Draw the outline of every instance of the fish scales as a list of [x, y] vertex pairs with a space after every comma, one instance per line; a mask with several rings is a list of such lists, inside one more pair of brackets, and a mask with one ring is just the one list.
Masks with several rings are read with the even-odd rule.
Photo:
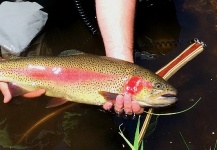
[[[76, 55], [57, 57], [32, 57], [7, 60], [0, 62], [0, 81], [9, 82], [13, 83], [22, 88], [31, 91], [40, 88], [44, 88], [46, 91], [45, 95], [49, 96], [61, 98], [71, 101], [88, 104], [98, 105], [102, 105], [108, 100], [105, 95], [100, 94], [100, 90], [106, 93], [111, 93], [108, 95], [117, 94], [125, 94], [128, 92], [123, 90], [123, 88], [129, 81], [132, 77], [137, 77], [149, 83], [154, 87], [156, 83], [160, 83], [163, 85], [165, 92], [160, 94], [162, 95], [175, 90], [174, 88], [161, 78], [150, 71], [132, 63], [120, 60], [107, 57], [87, 54], [80, 55]], [[152, 101], [149, 95], [153, 95], [154, 91], [151, 89], [141, 89], [144, 91], [136, 95], [131, 96], [136, 100], [142, 96], [145, 96], [146, 102], [140, 105], [148, 103], [151, 105]], [[139, 88], [136, 82], [136, 87], [133, 87], [133, 89], [138, 90]]]

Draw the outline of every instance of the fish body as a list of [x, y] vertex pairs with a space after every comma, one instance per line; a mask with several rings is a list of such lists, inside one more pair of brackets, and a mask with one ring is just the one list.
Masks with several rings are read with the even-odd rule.
[[[58, 98], [85, 104], [97, 105], [101, 105], [110, 100], [115, 100], [115, 97], [119, 94], [130, 94], [133, 100], [137, 100], [142, 107], [145, 106], [157, 107], [170, 105], [176, 101], [176, 90], [172, 86], [159, 76], [144, 68], [135, 64], [117, 59], [107, 57], [88, 54], [82, 54], [78, 55], [74, 55], [57, 57], [30, 57], [7, 60], [0, 61], [0, 81], [10, 83], [10, 85], [18, 87], [24, 91], [31, 91], [42, 88], [46, 90], [45, 95]], [[12, 93], [16, 93], [16, 91], [12, 91]], [[20, 94], [14, 94], [15, 96]]]

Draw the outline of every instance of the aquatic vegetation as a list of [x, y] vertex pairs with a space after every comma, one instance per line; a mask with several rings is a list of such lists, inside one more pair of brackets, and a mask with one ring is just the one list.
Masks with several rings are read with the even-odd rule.
[[187, 149], [190, 150], [190, 149], [186, 141], [181, 133], [182, 132], [179, 132], [182, 139]]
[[[199, 40], [195, 39], [195, 43], [191, 45], [183, 51], [180, 55], [175, 58], [169, 63], [161, 69], [155, 73], [162, 77], [166, 80], [167, 80], [174, 74], [183, 66], [189, 61], [195, 57], [200, 53], [203, 51], [203, 47], [206, 45], [202, 42], [199, 42]], [[149, 125], [149, 123], [153, 114], [158, 115], [160, 114], [153, 113], [154, 109], [152, 108], [151, 107], [147, 113], [146, 118], [143, 124], [141, 132], [139, 136], [139, 140], [140, 142], [146, 133], [147, 129]], [[163, 114], [166, 115], [170, 115], [180, 113], [182, 113], [186, 111], [191, 109], [192, 107], [198, 103], [196, 102], [193, 106], [185, 110], [180, 112]], [[198, 102], [200, 100], [199, 98]]]
[[141, 145], [140, 147], [139, 140], [139, 135], [140, 121], [140, 115], [138, 119], [135, 135], [134, 138], [134, 144], [132, 145], [129, 140], [125, 137], [121, 129], [120, 128], [119, 126], [119, 130], [120, 132], [119, 133], [121, 136], [126, 142], [132, 150], [143, 150], [144, 148], [143, 142], [142, 140]]
[[[166, 65], [156, 72], [156, 74], [157, 74], [166, 80], [167, 80], [173, 75], [188, 62], [191, 60], [203, 51], [203, 49], [206, 45], [205, 43], [201, 42], [197, 39], [195, 39], [193, 44], [192, 44], [188, 47], [180, 54]], [[152, 108], [151, 107], [147, 113], [146, 118], [143, 124], [141, 132], [139, 135], [139, 141], [141, 142], [144, 136], [145, 135], [151, 119], [152, 115], [162, 115], [164, 114], [159, 114], [153, 113], [154, 109]], [[199, 102], [200, 98], [194, 105], [182, 111], [173, 113], [167, 113], [163, 115], [170, 115], [182, 113], [187, 111], [194, 107], [198, 102]]]
[[22, 136], [18, 141], [17, 143], [20, 144], [18, 143], [22, 143], [25, 138], [29, 136], [32, 132], [44, 123], [50, 119], [54, 117], [64, 111], [78, 104], [75, 103], [73, 103], [64, 107], [62, 107], [59, 109], [45, 116], [39, 120], [28, 129]]
[[214, 146], [214, 149], [212, 150], [216, 150], [217, 148], [217, 138]]
[[140, 145], [144, 137], [145, 136], [149, 136], [155, 129], [157, 125], [158, 117], [160, 116], [157, 116], [155, 120], [151, 123], [151, 119], [153, 119], [152, 114], [149, 114], [153, 112], [153, 109], [149, 109], [148, 113], [149, 112], [146, 116], [145, 120], [143, 124], [138, 138], [139, 138], [139, 143]]
[[66, 143], [66, 144], [70, 146], [72, 141], [70, 138], [70, 133], [72, 133], [68, 131], [75, 129], [78, 124], [78, 120], [76, 120], [76, 117], [78, 117], [82, 115], [83, 114], [75, 113], [65, 112], [64, 117], [64, 121], [62, 123], [62, 127], [64, 131], [64, 140]]
[[[166, 113], [162, 114], [154, 113], [149, 109], [149, 111], [143, 111], [147, 113], [146, 120], [145, 120], [143, 125], [141, 131], [139, 131], [140, 127], [140, 116], [139, 116], [137, 124], [137, 126], [134, 138], [134, 144], [132, 145], [129, 141], [124, 135], [121, 129], [119, 127], [120, 132], [119, 133], [130, 147], [133, 150], [139, 150], [139, 146], [141, 143], [141, 150], [143, 149], [143, 138], [146, 133], [146, 136], [150, 135], [155, 129], [157, 124], [158, 117], [161, 116], [170, 115], [174, 115], [178, 114], [183, 113], [193, 108], [201, 99], [201, 98], [195, 102], [192, 106], [182, 111], [171, 113]], [[152, 123], [150, 123], [151, 118], [150, 115], [155, 115], [157, 116], [155, 121]], [[188, 146], [181, 133], [180, 131], [180, 134], [185, 144], [188, 149], [189, 150], [190, 150]], [[148, 133], [146, 132], [149, 131]], [[215, 148], [214, 150], [216, 150]], [[216, 148], [216, 145], [215, 146]]]
[[[179, 132], [179, 133], [185, 145], [187, 150], [190, 150], [190, 147], [187, 143], [184, 137], [180, 131]], [[217, 150], [217, 139], [216, 139], [213, 150]], [[212, 150], [212, 148], [211, 146], [209, 150]]]
[[17, 145], [12, 142], [10, 138], [9, 134], [7, 130], [7, 126], [5, 125], [4, 125], [6, 121], [6, 119], [5, 119], [1, 121], [0, 124], [0, 144], [3, 148], [18, 149], [25, 149], [29, 147], [18, 145], [17, 143]]

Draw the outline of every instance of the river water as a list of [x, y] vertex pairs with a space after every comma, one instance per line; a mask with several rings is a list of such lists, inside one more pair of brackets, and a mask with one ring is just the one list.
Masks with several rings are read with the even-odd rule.
[[[184, 0], [171, 1], [167, 0], [162, 1], [158, 0], [154, 1], [142, 1], [138, 3], [136, 17], [135, 33], [136, 63], [155, 72], [166, 64], [185, 49], [189, 45], [191, 40], [196, 38], [206, 43], [207, 47], [205, 47], [203, 52], [187, 64], [173, 76], [168, 80], [172, 85], [178, 89], [178, 101], [174, 106], [155, 110], [159, 113], [177, 112], [188, 108], [201, 98], [198, 104], [190, 110], [182, 114], [167, 116], [153, 117], [152, 124], [149, 129], [147, 135], [144, 139], [144, 148], [150, 150], [183, 150], [188, 148], [192, 150], [204, 150], [213, 149], [217, 138], [217, 122], [216, 118], [217, 104], [216, 100], [217, 84], [217, 47], [216, 43], [217, 35], [217, 2], [202, 0], [196, 2]], [[124, 133], [131, 142], [133, 141], [138, 115], [133, 120], [132, 117], [118, 116], [113, 112], [104, 111], [101, 107], [69, 103], [55, 108], [45, 109], [46, 105], [50, 98], [43, 96], [31, 100], [21, 97], [16, 97], [8, 104], [0, 103], [0, 149], [37, 149], [68, 150], [72, 149], [85, 150], [89, 149], [102, 150], [111, 150], [130, 149], [126, 143], [118, 133], [120, 124]], [[52, 14], [47, 26], [40, 36], [42, 41], [29, 47], [28, 51], [36, 50], [41, 55], [56, 55], [64, 50], [71, 49], [77, 49], [86, 52], [100, 55], [104, 55], [104, 48], [100, 34], [94, 35], [89, 30], [84, 24], [78, 14], [73, 2], [69, 2], [57, 6], [49, 10]], [[94, 4], [90, 2], [84, 6], [91, 18], [95, 22], [94, 13]], [[142, 115], [141, 119], [142, 123], [145, 115]], [[144, 54], [141, 51], [149, 52]]]

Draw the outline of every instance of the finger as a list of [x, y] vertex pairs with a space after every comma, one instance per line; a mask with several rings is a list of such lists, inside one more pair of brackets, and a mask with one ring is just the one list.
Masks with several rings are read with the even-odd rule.
[[42, 95], [46, 92], [45, 89], [38, 89], [34, 91], [32, 91], [23, 95], [23, 97], [30, 98], [38, 97]]
[[109, 101], [107, 102], [103, 105], [104, 110], [105, 109], [106, 110], [110, 110], [111, 109], [113, 105], [111, 101]]
[[0, 89], [4, 97], [3, 103], [4, 102], [5, 103], [9, 102], [12, 98], [12, 96], [9, 90], [8, 85], [7, 83], [1, 82], [0, 83]]
[[142, 114], [144, 112], [144, 108], [141, 108], [137, 101], [132, 101], [132, 111], [136, 114]]
[[116, 98], [116, 99], [114, 110], [117, 111], [115, 112], [119, 114], [123, 112], [124, 101], [124, 97], [122, 95], [118, 95]]
[[131, 96], [126, 94], [125, 96], [124, 94], [124, 110], [127, 115], [129, 115], [133, 114], [132, 109], [132, 101]]

